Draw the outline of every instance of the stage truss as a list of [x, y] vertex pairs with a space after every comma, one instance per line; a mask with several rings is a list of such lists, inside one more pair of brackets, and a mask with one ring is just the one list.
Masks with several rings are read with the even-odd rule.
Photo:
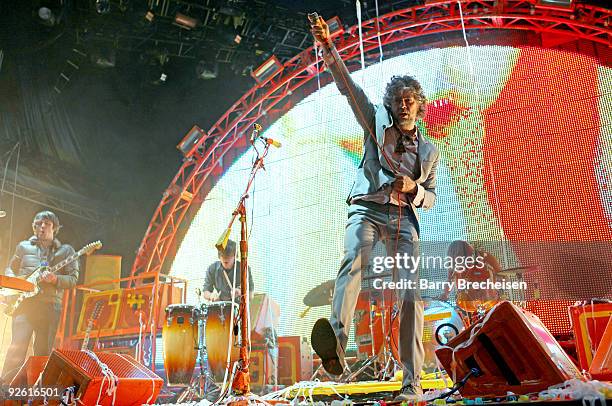
[[[315, 54], [315, 50], [311, 46], [287, 62], [268, 80], [255, 86], [244, 95], [196, 142], [171, 183], [164, 193], [143, 238], [132, 267], [132, 276], [144, 273], [156, 274], [163, 270], [166, 258], [175, 246], [179, 227], [195, 212], [190, 210], [194, 204], [200, 204], [202, 200], [203, 185], [223, 172], [222, 158], [232, 149], [241, 151], [246, 148], [251, 126], [259, 120], [266, 122], [283, 114], [301, 97], [296, 91], [324, 71], [323, 63]], [[479, 0], [475, 1], [440, 1], [392, 12], [362, 23], [364, 53], [378, 52], [379, 42], [383, 46], [427, 35], [462, 30], [462, 25], [467, 30], [486, 30], [490, 29], [525, 30], [542, 34], [554, 34], [610, 46], [612, 41], [612, 30], [608, 27], [612, 20], [611, 10], [584, 4], [575, 4], [568, 8], [539, 6], [535, 1], [517, 1]], [[335, 41], [336, 46], [344, 61], [356, 60], [360, 57], [358, 27], [354, 26]]]

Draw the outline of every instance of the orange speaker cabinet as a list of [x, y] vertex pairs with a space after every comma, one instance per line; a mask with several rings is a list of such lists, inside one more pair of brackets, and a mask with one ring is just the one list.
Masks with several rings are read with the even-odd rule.
[[309, 380], [312, 374], [312, 354], [310, 350], [310, 345], [299, 336], [288, 336], [286, 337], [278, 337], [278, 345], [279, 349], [278, 362], [278, 383], [281, 385], [291, 385], [302, 380]]
[[589, 371], [591, 375], [594, 379], [612, 381], [612, 317], [610, 317], [605, 330], [591, 364]]
[[[464, 397], [485, 396], [503, 396], [509, 391], [519, 394], [537, 392], [570, 379], [582, 379], [580, 372], [550, 333], [537, 317], [509, 302], [505, 301], [498, 304], [487, 313], [483, 322], [474, 324], [447, 343], [447, 346], [436, 349], [436, 355], [446, 370], [452, 376], [456, 372], [456, 380], [462, 379], [473, 367], [482, 372], [480, 376], [470, 378], [460, 392]], [[474, 330], [476, 326], [480, 326], [478, 330]]]
[[115, 390], [115, 404], [125, 406], [137, 406], [154, 403], [161, 389], [163, 382], [161, 378], [128, 355], [105, 353], [93, 353], [84, 351], [64, 350], [54, 350], [50, 356], [42, 376], [42, 386], [58, 386], [64, 388], [73, 386], [77, 387], [76, 397], [85, 405], [92, 405], [111, 406], [114, 397], [106, 393], [109, 388], [109, 379], [104, 376], [101, 364], [105, 364], [119, 380]]
[[576, 344], [576, 350], [578, 357], [579, 367], [584, 370], [589, 370], [595, 352], [598, 348], [609, 319], [612, 315], [612, 303], [598, 303], [596, 304], [588, 304], [573, 306], [570, 307], [570, 316], [572, 323]]

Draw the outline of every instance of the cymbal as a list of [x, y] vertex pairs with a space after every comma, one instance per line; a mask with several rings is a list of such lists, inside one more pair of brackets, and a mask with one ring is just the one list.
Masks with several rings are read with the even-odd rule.
[[0, 275], [0, 289], [3, 293], [3, 295], [7, 295], [9, 293], [4, 293], [8, 290], [14, 290], [18, 293], [26, 291], [27, 292], [32, 292], [35, 288], [34, 284], [23, 279], [18, 278], [4, 275]]
[[335, 285], [335, 279], [332, 279], [321, 284], [310, 290], [306, 295], [303, 300], [304, 305], [311, 307], [323, 306], [331, 304]]
[[496, 275], [503, 276], [511, 277], [512, 276], [521, 275], [530, 273], [540, 271], [540, 267], [538, 266], [525, 266], [523, 267], [517, 267], [505, 269], [497, 273]]

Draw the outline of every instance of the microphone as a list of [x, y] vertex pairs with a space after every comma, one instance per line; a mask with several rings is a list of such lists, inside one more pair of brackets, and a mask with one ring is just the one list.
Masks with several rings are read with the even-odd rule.
[[316, 25], [318, 22], [319, 17], [317, 12], [312, 12], [314, 13], [308, 13], [308, 19], [311, 25]]
[[262, 135], [261, 139], [269, 145], [271, 145], [277, 148], [279, 148], [283, 145], [280, 142], [273, 139], [264, 137]]
[[252, 133], [250, 139], [251, 144], [253, 144], [256, 139], [259, 138], [259, 134], [262, 129], [262, 126], [257, 123], [254, 123], [254, 128]]

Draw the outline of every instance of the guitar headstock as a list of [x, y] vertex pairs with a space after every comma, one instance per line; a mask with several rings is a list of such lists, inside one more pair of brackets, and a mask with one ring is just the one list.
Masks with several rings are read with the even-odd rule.
[[99, 240], [88, 244], [81, 249], [82, 254], [90, 254], [95, 251], [101, 248], [102, 248], [102, 244]]

